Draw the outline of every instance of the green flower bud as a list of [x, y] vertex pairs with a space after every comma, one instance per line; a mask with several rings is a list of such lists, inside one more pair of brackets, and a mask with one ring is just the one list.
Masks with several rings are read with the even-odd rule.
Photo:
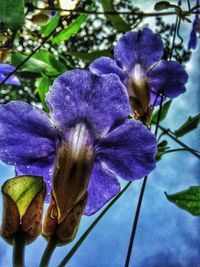
[[2, 34], [0, 34], [0, 41], [3, 42], [7, 41], [8, 37], [8, 35]]
[[3, 50], [1, 51], [0, 52], [0, 62], [5, 63], [9, 61], [11, 56], [10, 53], [10, 51], [8, 50]]
[[32, 16], [31, 21], [32, 23], [37, 25], [39, 26], [43, 26], [47, 24], [50, 20], [50, 19], [49, 15], [43, 12], [39, 12], [41, 13], [38, 13]]
[[161, 1], [157, 3], [154, 5], [154, 10], [159, 11], [167, 9], [173, 6], [168, 2], [166, 1]]
[[46, 188], [42, 177], [34, 176], [30, 176], [21, 176], [15, 177], [6, 181], [2, 187], [3, 201], [3, 217], [1, 231], [1, 235], [8, 243], [13, 244], [14, 239], [16, 234], [21, 233], [25, 236], [25, 242], [28, 243], [32, 242], [41, 232], [42, 226], [42, 222], [43, 206], [46, 193]]

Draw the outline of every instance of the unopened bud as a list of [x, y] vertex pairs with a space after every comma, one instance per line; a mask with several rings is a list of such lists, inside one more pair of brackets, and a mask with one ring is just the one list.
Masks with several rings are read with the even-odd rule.
[[81, 218], [87, 202], [88, 195], [87, 191], [80, 201], [76, 204], [74, 206], [68, 213], [64, 219], [60, 224], [58, 221], [58, 214], [56, 204], [56, 202], [53, 196], [46, 215], [45, 220], [43, 224], [43, 229], [42, 234], [45, 238], [49, 238], [53, 236], [56, 240], [58, 245], [63, 245], [69, 243], [75, 238], [80, 222]]
[[9, 61], [10, 59], [10, 51], [8, 50], [1, 50], [0, 53], [0, 62], [5, 63]]
[[49, 15], [43, 12], [39, 12], [41, 13], [38, 13], [32, 16], [31, 21], [32, 23], [37, 25], [39, 26], [43, 26], [47, 24], [50, 20], [50, 19]]
[[0, 34], [0, 41], [3, 42], [7, 41], [8, 37], [8, 35]]
[[9, 180], [2, 186], [3, 202], [3, 217], [1, 231], [1, 236], [9, 243], [13, 244], [14, 239], [16, 234], [23, 233], [25, 237], [25, 242], [28, 243], [32, 242], [41, 232], [42, 226], [42, 222], [43, 206], [46, 192], [46, 188], [43, 182], [42, 177], [34, 176], [30, 176], [21, 176], [15, 177]]
[[159, 11], [167, 9], [173, 6], [168, 2], [166, 1], [161, 1], [157, 3], [154, 5], [154, 10]]

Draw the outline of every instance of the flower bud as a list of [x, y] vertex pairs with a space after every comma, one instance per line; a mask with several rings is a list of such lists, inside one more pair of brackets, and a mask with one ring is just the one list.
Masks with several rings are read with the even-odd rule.
[[49, 15], [43, 12], [39, 12], [41, 13], [38, 13], [32, 16], [31, 21], [32, 23], [37, 25], [39, 26], [43, 26], [47, 24], [50, 20], [50, 19]]
[[3, 201], [3, 217], [1, 231], [1, 235], [8, 243], [13, 244], [14, 239], [16, 234], [20, 232], [24, 234], [26, 243], [30, 243], [41, 233], [42, 223], [43, 206], [46, 192], [46, 188], [43, 182], [43, 178], [38, 176], [21, 176], [15, 177], [6, 181], [2, 187]]
[[57, 239], [56, 240], [58, 245], [63, 245], [69, 243], [74, 239], [78, 229], [82, 215], [86, 205], [87, 201], [88, 194], [87, 191], [80, 201], [76, 204], [74, 206], [68, 213], [64, 219], [60, 224], [58, 221], [58, 213], [55, 200], [52, 195], [52, 199], [50, 204], [44, 221], [42, 235], [46, 238], [48, 238], [52, 236]]
[[4, 42], [7, 41], [8, 37], [8, 35], [2, 34], [0, 34], [0, 42]]
[[161, 1], [159, 2], [154, 5], [154, 10], [159, 11], [167, 9], [171, 7], [172, 7], [170, 3], [166, 1]]
[[10, 52], [9, 50], [1, 50], [0, 53], [0, 62], [5, 63], [9, 61], [10, 59], [10, 55], [11, 57]]

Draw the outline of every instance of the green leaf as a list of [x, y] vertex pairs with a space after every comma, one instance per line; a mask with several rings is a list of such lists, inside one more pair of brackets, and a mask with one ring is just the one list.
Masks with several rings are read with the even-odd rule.
[[3, 193], [11, 197], [17, 206], [19, 211], [20, 217], [21, 218], [23, 217], [31, 202], [35, 197], [43, 188], [43, 181], [42, 177], [34, 176], [19, 176], [13, 178], [9, 180], [3, 185], [2, 189]]
[[[79, 30], [86, 20], [88, 18], [89, 14], [81, 14], [69, 25], [68, 25], [66, 29], [64, 29], [57, 34], [52, 40], [52, 42], [59, 45], [62, 41], [66, 41], [71, 37], [78, 33]], [[86, 10], [91, 11], [93, 6], [93, 2]]]
[[33, 58], [48, 64], [49, 68], [49, 75], [58, 75], [66, 71], [66, 66], [60, 61], [58, 57], [55, 56], [55, 55], [48, 51], [41, 49], [38, 53], [34, 54], [32, 58]]
[[175, 136], [178, 137], [184, 136], [184, 135], [198, 127], [198, 125], [200, 122], [200, 114], [197, 115], [193, 117], [189, 116], [189, 117], [185, 123], [178, 129], [175, 131], [174, 132]]
[[[46, 72], [49, 67], [47, 66], [49, 65], [39, 60], [32, 58], [30, 58], [27, 62], [23, 64], [23, 66], [19, 69], [22, 71], [28, 71], [37, 73], [41, 73]], [[26, 59], [27, 55], [25, 55], [19, 52], [13, 52], [12, 55], [12, 64], [16, 67], [23, 61]]]
[[73, 56], [84, 61], [89, 62], [90, 62], [98, 58], [103, 56], [110, 57], [113, 55], [111, 54], [110, 50], [100, 50], [96, 51], [87, 53], [81, 52], [67, 51], [66, 54], [72, 56]]
[[200, 186], [192, 186], [187, 189], [183, 191], [170, 195], [168, 195], [165, 191], [165, 194], [168, 200], [176, 205], [181, 208], [185, 210], [191, 214], [195, 216], [200, 216]]
[[[168, 100], [170, 101], [166, 101], [163, 106], [162, 109], [160, 120], [161, 121], [165, 119], [167, 114], [172, 102], [172, 100]], [[157, 122], [159, 110], [157, 110], [154, 114], [152, 118], [152, 119], [155, 123]]]
[[39, 78], [37, 79], [36, 84], [37, 89], [36, 89], [38, 93], [44, 109], [47, 113], [49, 110], [48, 105], [47, 107], [45, 99], [46, 95], [47, 91], [48, 93], [49, 87], [52, 83], [52, 80], [44, 76], [45, 77]]
[[[126, 32], [130, 30], [131, 30], [131, 26], [125, 21], [124, 22], [123, 18], [119, 16], [121, 15], [115, 14], [117, 15], [111, 15], [105, 14], [106, 18], [110, 21], [114, 28], [119, 32], [125, 33]], [[114, 7], [113, 0], [99, 0], [99, 1], [102, 5], [104, 12], [116, 12], [115, 8]]]
[[17, 30], [23, 25], [24, 21], [24, 0], [1, 0], [0, 3], [0, 33], [1, 31], [3, 32], [9, 28], [13, 30]]
[[[22, 71], [27, 71], [37, 73], [45, 74], [50, 76], [54, 76], [58, 75], [62, 73], [66, 70], [65, 66], [52, 54], [50, 52], [43, 50], [42, 50], [32, 56], [20, 69]], [[17, 67], [22, 61], [26, 59], [27, 55], [25, 55], [19, 52], [13, 52], [12, 55], [12, 64]]]
[[40, 28], [42, 29], [40, 31], [42, 35], [47, 36], [57, 27], [61, 18], [60, 14], [58, 13], [48, 24]]

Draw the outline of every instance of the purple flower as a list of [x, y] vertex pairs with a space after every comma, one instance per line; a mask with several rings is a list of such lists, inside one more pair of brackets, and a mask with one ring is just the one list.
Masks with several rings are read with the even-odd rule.
[[17, 174], [39, 175], [44, 176], [49, 192], [52, 187], [52, 175], [54, 179], [54, 194], [60, 188], [60, 197], [66, 200], [65, 205], [69, 205], [70, 200], [74, 202], [81, 196], [77, 189], [84, 191], [85, 187], [89, 194], [85, 214], [89, 215], [94, 213], [121, 190], [117, 175], [126, 180], [133, 180], [141, 178], [150, 173], [155, 167], [156, 140], [154, 136], [141, 122], [133, 120], [126, 120], [130, 111], [128, 101], [124, 87], [117, 76], [113, 74], [99, 77], [86, 70], [74, 70], [65, 73], [56, 79], [46, 98], [50, 111], [50, 119], [45, 112], [38, 108], [20, 101], [16, 101], [0, 105], [0, 159], [8, 164], [15, 165]]
[[[0, 64], [0, 82], [1, 82], [6, 78], [7, 74], [8, 74], [14, 71], [15, 67], [10, 64], [6, 63], [7, 64], [1, 63]], [[10, 85], [14, 85], [19, 86], [21, 85], [20, 81], [17, 77], [16, 75], [12, 75], [5, 83]]]
[[130, 98], [130, 102], [132, 105], [133, 112], [137, 111], [139, 117], [147, 112], [149, 105], [159, 104], [160, 100], [160, 95], [162, 94], [166, 97], [172, 98], [176, 97], [180, 94], [185, 92], [185, 83], [187, 82], [188, 76], [185, 70], [178, 62], [162, 60], [164, 50], [162, 41], [158, 35], [158, 34], [153, 33], [150, 29], [146, 28], [141, 31], [135, 32], [128, 32], [123, 36], [120, 39], [117, 43], [114, 49], [114, 60], [107, 57], [102, 57], [94, 61], [90, 66], [90, 70], [94, 73], [98, 75], [113, 73], [117, 74], [127, 89]]
[[[195, 16], [195, 18], [192, 25], [192, 30], [190, 34], [190, 38], [188, 44], [188, 50], [193, 49], [195, 49], [197, 46], [197, 32], [200, 32], [200, 21], [198, 12]], [[200, 1], [198, 0], [197, 1], [195, 6], [199, 5], [200, 3]], [[196, 11], [200, 11], [199, 7]]]

